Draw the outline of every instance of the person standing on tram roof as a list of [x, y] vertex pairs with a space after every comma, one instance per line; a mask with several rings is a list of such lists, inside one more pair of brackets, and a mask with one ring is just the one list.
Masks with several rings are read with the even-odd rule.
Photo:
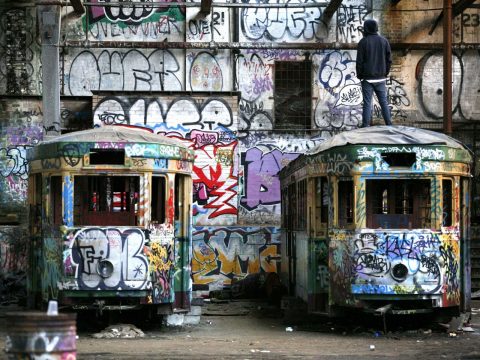
[[372, 115], [372, 103], [373, 93], [375, 92], [381, 108], [382, 115], [386, 125], [392, 125], [390, 110], [388, 105], [386, 83], [387, 77], [390, 71], [392, 61], [391, 56], [391, 48], [387, 39], [378, 34], [378, 25], [375, 20], [369, 19], [364, 22], [364, 35], [358, 44], [357, 49], [356, 68], [357, 76], [361, 81], [363, 100], [362, 123], [362, 127], [366, 127], [370, 126]]

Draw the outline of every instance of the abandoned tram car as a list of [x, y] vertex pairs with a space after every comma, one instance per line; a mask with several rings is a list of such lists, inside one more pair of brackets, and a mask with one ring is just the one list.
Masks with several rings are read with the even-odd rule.
[[470, 151], [461, 143], [443, 134], [407, 127], [378, 126], [344, 132], [324, 142], [308, 153], [301, 155], [280, 172], [282, 195], [282, 280], [288, 285], [290, 294], [302, 299], [307, 303], [309, 312], [334, 313], [335, 307], [351, 307], [396, 313], [430, 312], [438, 308], [444, 313], [463, 311], [470, 307], [469, 238], [469, 197], [472, 157]]
[[28, 154], [30, 163], [29, 192], [31, 245], [30, 250], [29, 297], [36, 306], [51, 299], [58, 299], [61, 305], [70, 305], [77, 309], [94, 308], [104, 310], [141, 308], [144, 304], [157, 313], [166, 313], [189, 308], [191, 291], [190, 273], [192, 168], [194, 153], [178, 141], [143, 130], [114, 126], [110, 126], [58, 136], [33, 148]]

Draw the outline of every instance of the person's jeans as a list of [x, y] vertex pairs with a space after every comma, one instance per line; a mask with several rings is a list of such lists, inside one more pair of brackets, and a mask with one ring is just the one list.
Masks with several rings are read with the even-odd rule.
[[372, 116], [372, 102], [373, 92], [375, 92], [379, 102], [381, 109], [382, 115], [386, 125], [392, 125], [391, 118], [390, 110], [388, 104], [387, 98], [386, 81], [371, 83], [365, 80], [361, 81], [362, 86], [363, 104], [362, 123], [362, 127], [366, 127], [370, 125], [371, 120]]

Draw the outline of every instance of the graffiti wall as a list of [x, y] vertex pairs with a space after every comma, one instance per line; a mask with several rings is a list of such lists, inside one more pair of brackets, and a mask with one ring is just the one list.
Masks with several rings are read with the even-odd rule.
[[40, 48], [36, 39], [37, 34], [31, 29], [35, 29], [37, 23], [35, 6], [17, 8], [13, 6], [11, 8], [7, 7], [0, 8], [0, 94], [18, 95], [39, 94], [41, 90], [41, 77]]
[[0, 140], [1, 144], [0, 153], [0, 166], [1, 172], [0, 185], [1, 187], [0, 198], [2, 205], [0, 212], [6, 217], [10, 213], [13, 221], [19, 221], [19, 216], [26, 213], [27, 180], [28, 174], [28, 164], [26, 158], [26, 149], [41, 141], [43, 137], [43, 130], [42, 126], [43, 116], [41, 102], [38, 98], [32, 98], [28, 101], [17, 99], [8, 99], [4, 98], [0, 102], [1, 111], [0, 109], [1, 133]]
[[163, 41], [166, 37], [171, 41], [183, 41], [185, 32], [185, 7], [169, 6], [158, 1], [151, 1], [156, 6], [151, 6], [151, 3], [147, 4], [141, 2], [132, 6], [127, 5], [115, 7], [102, 6], [102, 0], [95, 0], [91, 3], [98, 3], [98, 6], [89, 6], [86, 13], [80, 21], [65, 22], [63, 25], [63, 32], [72, 38], [81, 39], [87, 37], [93, 41], [102, 41], [126, 39], [133, 41]]
[[[18, 222], [22, 217], [26, 219], [26, 208], [28, 165], [26, 157], [26, 150], [35, 145], [43, 139], [43, 133], [48, 130], [43, 125], [42, 97], [32, 96], [30, 97], [6, 97], [0, 100], [0, 192], [0, 218], [6, 217], [3, 222]], [[71, 130], [79, 130], [91, 127], [91, 99], [77, 98], [64, 98], [61, 102], [61, 118], [52, 125], [58, 129]]]
[[28, 266], [27, 255], [28, 249], [26, 240], [27, 238], [27, 230], [25, 226], [4, 226], [0, 226], [0, 298], [4, 304], [20, 300], [25, 295], [26, 285], [25, 273]]
[[249, 274], [261, 272], [276, 272], [280, 258], [278, 254], [280, 245], [280, 233], [276, 228], [256, 227], [244, 227], [240, 228], [234, 227], [225, 228], [217, 227], [195, 227], [193, 235], [193, 248], [192, 273], [194, 284], [201, 285], [208, 285], [211, 290], [215, 288], [222, 289], [224, 284], [230, 284], [232, 280], [241, 278]]
[[25, 272], [28, 268], [27, 255], [28, 249], [26, 223], [28, 216], [27, 198], [28, 184], [28, 163], [26, 159], [26, 150], [37, 143], [43, 138], [42, 129], [42, 112], [39, 100], [34, 98], [26, 99], [10, 98], [5, 97], [0, 100], [0, 233], [0, 296], [6, 301], [13, 299], [25, 292]]
[[[355, 70], [356, 52], [351, 46], [361, 39], [364, 20], [378, 18], [380, 31], [393, 43], [441, 42], [442, 26], [431, 29], [442, 8], [442, 0], [421, 3], [409, 0], [394, 3], [377, 0], [344, 0], [331, 18], [325, 17], [325, 2], [309, 1], [291, 3], [292, 7], [246, 8], [235, 9], [213, 4], [209, 15], [202, 14], [199, 7], [169, 5], [161, 1], [140, 2], [133, 5], [104, 6], [105, 1], [93, 0], [82, 17], [72, 16], [72, 7], [62, 7], [61, 35], [60, 58], [61, 92], [63, 96], [93, 97], [93, 125], [100, 126], [123, 124], [146, 127], [156, 132], [180, 139], [196, 152], [194, 175], [194, 222], [195, 226], [228, 228], [238, 226], [276, 228], [280, 227], [280, 190], [277, 172], [291, 160], [338, 132], [357, 128], [361, 122], [362, 95]], [[395, 125], [441, 126], [443, 113], [442, 51], [409, 50], [393, 51], [393, 66], [387, 80], [388, 99]], [[0, 12], [0, 94], [22, 96], [29, 94], [40, 96], [42, 92], [40, 49], [38, 42], [36, 11], [32, 1], [32, 6], [6, 6]], [[2, 99], [0, 112], [2, 123], [0, 215], [24, 211], [26, 191], [25, 178], [28, 167], [23, 156], [25, 149], [37, 140], [44, 129], [41, 107], [24, 100]], [[478, 107], [480, 80], [476, 74], [480, 61], [479, 9], [469, 8], [454, 19], [454, 43], [466, 45], [453, 55], [453, 118], [455, 122], [474, 122], [480, 119]], [[312, 128], [299, 132], [278, 131], [275, 121], [275, 71], [277, 61], [312, 61], [311, 86]], [[92, 127], [92, 116], [83, 108], [74, 106], [84, 100], [74, 98], [60, 118], [53, 121], [54, 130], [65, 131], [64, 118], [79, 128], [87, 123]], [[295, 44], [295, 49], [261, 49], [253, 44], [276, 44]], [[297, 49], [303, 43], [332, 44], [332, 49]], [[234, 42], [252, 44], [251, 48], [218, 48], [218, 43]], [[181, 43], [177, 47], [153, 48], [152, 42]], [[374, 102], [374, 124], [382, 123], [379, 106]], [[188, 48], [197, 43], [210, 46]], [[346, 49], [339, 49], [337, 44], [347, 44]]]
[[104, 97], [99, 100], [94, 111], [94, 120], [95, 126], [105, 126], [113, 124], [127, 124], [140, 127], [147, 127], [158, 133], [179, 139], [190, 148], [195, 150], [195, 159], [193, 171], [194, 203], [193, 212], [195, 225], [235, 225], [238, 212], [238, 141], [236, 137], [237, 126], [235, 109], [237, 100], [235, 96], [214, 96], [210, 97], [186, 96], [181, 96], [167, 98], [147, 96], [142, 97], [136, 96]]
[[[0, 101], [0, 242], [0, 274], [5, 280], [2, 286], [2, 296], [5, 292], [14, 296], [19, 289], [14, 287], [20, 282], [24, 291], [25, 286], [24, 282], [25, 272], [28, 268], [27, 254], [28, 248], [28, 234], [27, 230], [28, 212], [27, 200], [28, 190], [28, 178], [29, 166], [25, 152], [43, 139], [43, 134], [46, 130], [43, 124], [42, 100], [39, 96], [12, 97], [3, 97]], [[52, 125], [59, 129], [83, 129], [91, 126], [91, 100], [79, 98], [65, 99], [61, 100], [61, 118]], [[49, 249], [50, 240], [46, 239], [46, 249]], [[53, 274], [43, 274], [49, 276]]]

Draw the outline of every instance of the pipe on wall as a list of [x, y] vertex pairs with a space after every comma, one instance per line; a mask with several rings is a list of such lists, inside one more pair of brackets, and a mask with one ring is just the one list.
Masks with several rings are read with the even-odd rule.
[[[265, 42], [266, 43], [257, 42], [253, 43], [249, 42], [173, 42], [165, 41], [161, 42], [153, 41], [142, 42], [128, 41], [67, 41], [62, 42], [60, 46], [68, 48], [125, 48], [148, 49], [182, 49], [225, 50], [248, 49], [279, 49], [302, 50], [356, 50], [358, 44], [354, 43], [277, 43]], [[391, 43], [392, 50], [401, 50], [405, 51], [420, 50], [444, 50], [444, 43]], [[450, 49], [459, 50], [480, 50], [480, 43], [475, 43], [467, 44], [463, 43], [461, 44], [452, 44]]]
[[444, 44], [443, 53], [443, 66], [444, 64], [443, 75], [444, 100], [443, 107], [443, 121], [444, 133], [448, 135], [452, 134], [452, 82], [452, 5], [452, 0], [444, 0], [444, 9], [443, 40]]

